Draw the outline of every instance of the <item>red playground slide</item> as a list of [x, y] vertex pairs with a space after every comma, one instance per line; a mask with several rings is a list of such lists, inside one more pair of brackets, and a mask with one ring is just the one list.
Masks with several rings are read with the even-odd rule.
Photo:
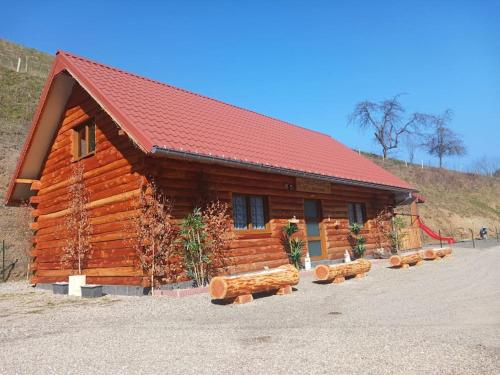
[[453, 237], [443, 237], [433, 231], [423, 223], [419, 216], [418, 218], [417, 216], [417, 220], [420, 228], [427, 234], [432, 238], [439, 240], [445, 241], [449, 244], [457, 243]]

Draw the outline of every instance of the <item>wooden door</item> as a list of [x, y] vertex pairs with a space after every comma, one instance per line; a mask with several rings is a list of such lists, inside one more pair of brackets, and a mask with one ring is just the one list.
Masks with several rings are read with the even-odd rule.
[[325, 255], [324, 243], [321, 239], [321, 229], [320, 225], [322, 220], [321, 207], [321, 202], [318, 200], [306, 199], [304, 202], [304, 214], [306, 226], [306, 235], [309, 254], [312, 260], [324, 259]]

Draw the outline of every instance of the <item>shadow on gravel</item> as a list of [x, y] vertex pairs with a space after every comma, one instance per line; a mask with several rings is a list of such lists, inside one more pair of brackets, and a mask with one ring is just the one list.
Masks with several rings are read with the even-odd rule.
[[[270, 297], [275, 296], [275, 292], [271, 291], [269, 292], [264, 292], [254, 293], [252, 294], [253, 298], [253, 300], [258, 300], [258, 299]], [[211, 303], [215, 305], [223, 305], [221, 306], [233, 304], [234, 299], [218, 300], [211, 299]], [[292, 287], [292, 291], [294, 292], [298, 291], [298, 289], [294, 287]]]
[[323, 280], [315, 280], [311, 282], [314, 284], [323, 285], [327, 285], [331, 284], [331, 281]]

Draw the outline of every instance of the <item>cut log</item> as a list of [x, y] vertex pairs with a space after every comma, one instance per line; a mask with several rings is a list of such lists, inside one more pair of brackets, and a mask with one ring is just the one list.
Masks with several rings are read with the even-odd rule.
[[288, 294], [286, 288], [299, 283], [299, 272], [293, 265], [284, 265], [274, 269], [240, 275], [230, 276], [220, 276], [212, 278], [209, 288], [212, 299], [228, 299], [260, 292], [279, 292], [279, 294]]
[[30, 188], [31, 191], [36, 191], [40, 190], [41, 186], [41, 182], [38, 180], [33, 180], [33, 181]]
[[427, 249], [423, 251], [423, 258], [427, 260], [433, 260], [437, 259], [442, 258], [450, 254], [451, 254], [452, 250], [451, 248], [430, 248], [432, 249]]
[[16, 178], [15, 181], [17, 183], [27, 184], [31, 184], [36, 181], [39, 181], [37, 180], [32, 179]]
[[393, 255], [389, 260], [390, 265], [394, 267], [401, 267], [408, 268], [405, 266], [414, 265], [422, 261], [423, 257], [422, 256], [419, 252], [403, 255]]
[[345, 280], [345, 276], [346, 277], [361, 275], [365, 275], [371, 268], [371, 263], [367, 260], [363, 259], [359, 259], [352, 262], [347, 263], [343, 263], [328, 265], [318, 265], [314, 270], [314, 274], [316, 279], [322, 281], [332, 281], [335, 283], [339, 283]]
[[32, 195], [29, 199], [29, 203], [32, 205], [36, 205], [40, 203], [42, 197], [37, 195], [33, 196]]

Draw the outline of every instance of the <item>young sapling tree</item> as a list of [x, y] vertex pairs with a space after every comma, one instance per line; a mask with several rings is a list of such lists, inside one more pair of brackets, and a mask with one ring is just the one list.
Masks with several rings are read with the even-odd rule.
[[63, 248], [64, 254], [62, 258], [62, 262], [71, 267], [78, 270], [78, 274], [81, 275], [88, 256], [92, 248], [91, 240], [92, 230], [88, 208], [90, 200], [89, 194], [84, 179], [84, 167], [82, 163], [77, 163], [73, 165], [71, 177], [71, 183], [68, 189], [68, 208], [64, 223], [64, 227], [67, 235], [65, 247]]
[[175, 275], [181, 272], [171, 258], [178, 254], [179, 242], [179, 230], [173, 220], [172, 213], [173, 205], [171, 201], [164, 196], [153, 180], [144, 183], [141, 189], [141, 193], [139, 199], [139, 206], [133, 220], [137, 237], [135, 240], [135, 247], [140, 263], [142, 269], [145, 274], [149, 275], [152, 289], [158, 282], [158, 278], [162, 278], [169, 282], [175, 281]]

